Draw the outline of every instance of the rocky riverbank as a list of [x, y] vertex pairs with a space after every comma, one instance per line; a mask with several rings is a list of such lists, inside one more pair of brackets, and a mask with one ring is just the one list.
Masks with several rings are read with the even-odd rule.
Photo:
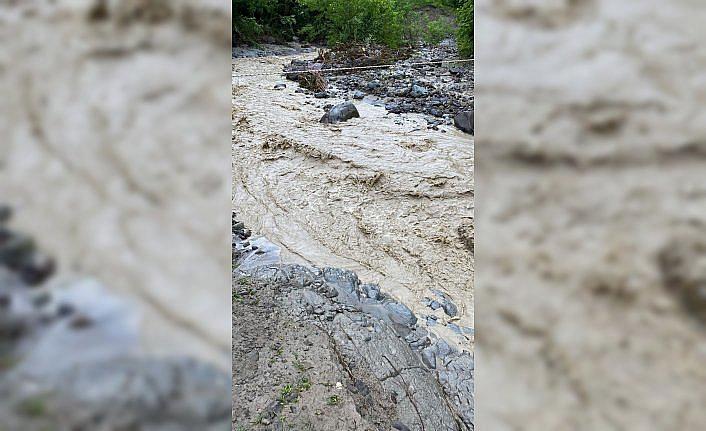
[[232, 58], [248, 58], [278, 55], [291, 55], [316, 52], [318, 48], [310, 45], [304, 45], [294, 42], [285, 45], [264, 43], [256, 47], [245, 45], [236, 46], [232, 48]]
[[0, 205], [0, 414], [3, 430], [15, 431], [96, 429], [185, 430], [216, 430], [228, 425], [228, 374], [210, 365], [184, 356], [158, 357], [146, 354], [139, 346], [139, 314], [133, 305], [112, 293], [94, 280], [84, 277], [63, 277], [54, 274], [54, 260], [39, 250], [33, 238], [10, 228], [10, 208]]
[[288, 80], [300, 82], [312, 74], [296, 73], [302, 70], [315, 70], [373, 66], [392, 64], [390, 68], [380, 68], [333, 72], [321, 72], [321, 79], [318, 86], [301, 89], [304, 93], [320, 99], [335, 97], [352, 100], [362, 100], [367, 103], [383, 106], [391, 114], [418, 113], [428, 115], [428, 128], [437, 129], [440, 124], [455, 125], [466, 133], [473, 134], [473, 62], [460, 59], [454, 40], [447, 40], [436, 46], [423, 46], [413, 52], [409, 50], [391, 52], [381, 48], [349, 47], [331, 51], [321, 51], [317, 58], [309, 60], [292, 60], [284, 69]]
[[[382, 292], [377, 284], [361, 282], [352, 271], [281, 263], [276, 247], [263, 238], [253, 240], [250, 232], [234, 216], [233, 229], [234, 280], [233, 288], [233, 430], [256, 429], [300, 429], [319, 430], [342, 429], [391, 430], [473, 430], [473, 357], [470, 352], [458, 349], [418, 324], [418, 318], [409, 308]], [[440, 291], [440, 307], [454, 314], [456, 305]]]

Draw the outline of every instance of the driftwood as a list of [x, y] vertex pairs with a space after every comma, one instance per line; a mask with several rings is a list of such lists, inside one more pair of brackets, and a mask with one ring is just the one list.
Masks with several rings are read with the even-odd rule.
[[304, 88], [314, 91], [324, 91], [328, 85], [327, 81], [321, 72], [315, 71], [314, 72], [298, 73], [298, 79], [299, 85]]

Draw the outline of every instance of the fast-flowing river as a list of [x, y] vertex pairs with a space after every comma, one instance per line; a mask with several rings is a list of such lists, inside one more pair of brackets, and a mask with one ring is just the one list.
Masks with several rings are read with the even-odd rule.
[[[257, 234], [263, 235], [281, 247], [285, 261], [344, 268], [356, 271], [362, 280], [379, 283], [384, 291], [404, 302], [419, 316], [436, 315], [442, 320], [449, 319], [440, 310], [434, 311], [424, 305], [424, 297], [434, 298], [431, 289], [437, 289], [449, 294], [459, 308], [459, 325], [473, 327], [473, 257], [459, 233], [459, 228], [468, 230], [473, 220], [473, 138], [449, 126], [441, 126], [439, 131], [428, 130], [425, 118], [417, 114], [396, 115], [387, 113], [384, 108], [357, 101], [360, 117], [335, 125], [320, 124], [324, 104], [340, 103], [341, 99], [317, 99], [295, 91], [299, 86], [277, 75], [239, 76], [282, 71], [282, 65], [294, 59], [313, 57], [311, 53], [302, 55], [235, 59], [233, 70], [233, 206], [240, 219]], [[288, 84], [284, 90], [273, 89], [278, 82]]]

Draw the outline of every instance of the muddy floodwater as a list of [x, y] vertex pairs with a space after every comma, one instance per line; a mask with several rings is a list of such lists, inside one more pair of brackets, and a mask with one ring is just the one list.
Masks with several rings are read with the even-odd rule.
[[[425, 297], [434, 298], [432, 288], [448, 294], [459, 307], [459, 315], [451, 320], [458, 325], [473, 327], [473, 257], [470, 246], [473, 217], [473, 138], [450, 126], [440, 126], [440, 130], [429, 130], [424, 116], [415, 114], [389, 115], [383, 107], [361, 101], [355, 101], [361, 117], [328, 126], [319, 122], [325, 105], [340, 103], [342, 99], [318, 99], [296, 92], [298, 85], [278, 75], [238, 76], [259, 73], [281, 72], [283, 64], [295, 59], [313, 58], [314, 54], [233, 59], [233, 205], [239, 216], [256, 234], [264, 236], [281, 247], [284, 261], [354, 270], [363, 281], [379, 283], [382, 289], [407, 305], [420, 317], [438, 316], [437, 331], [442, 332], [449, 319], [441, 310], [433, 310], [425, 305]], [[284, 90], [273, 89], [278, 82], [288, 84]]]

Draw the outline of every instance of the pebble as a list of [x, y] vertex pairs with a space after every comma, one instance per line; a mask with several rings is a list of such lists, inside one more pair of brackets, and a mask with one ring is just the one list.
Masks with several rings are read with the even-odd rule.
[[415, 84], [416, 85], [413, 85], [409, 95], [414, 98], [426, 97], [429, 93], [429, 91], [425, 88]]
[[396, 323], [410, 327], [414, 326], [417, 322], [417, 318], [407, 306], [401, 303], [391, 301], [384, 304], [385, 307], [389, 313], [388, 316], [390, 320]]
[[74, 313], [75, 309], [71, 304], [64, 303], [59, 305], [56, 312], [58, 317], [65, 317], [70, 315]]
[[455, 317], [458, 313], [457, 306], [453, 302], [450, 296], [445, 293], [435, 289], [432, 289], [432, 293], [434, 293], [440, 300], [435, 302], [442, 304], [441, 305], [445, 313], [450, 317]]
[[93, 324], [93, 320], [87, 316], [83, 315], [78, 315], [80, 316], [76, 316], [70, 323], [70, 326], [75, 329], [84, 329], [89, 327]]
[[0, 204], [0, 225], [3, 225], [9, 221], [12, 217], [13, 213], [12, 208], [8, 205], [4, 204]]

